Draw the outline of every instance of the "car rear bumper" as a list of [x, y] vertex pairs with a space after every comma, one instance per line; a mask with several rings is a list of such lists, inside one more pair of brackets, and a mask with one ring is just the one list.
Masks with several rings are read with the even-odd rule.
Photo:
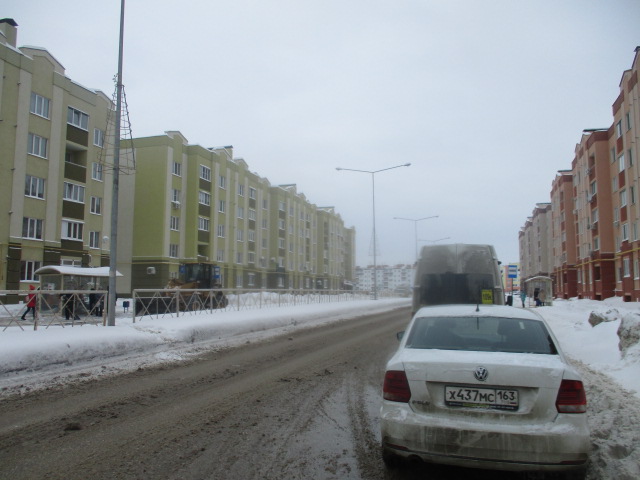
[[477, 420], [453, 419], [414, 413], [407, 404], [384, 401], [381, 413], [381, 428], [383, 448], [397, 455], [405, 457], [418, 457], [425, 461], [459, 466], [517, 471], [534, 470], [558, 471], [584, 468], [587, 462], [590, 445], [589, 433], [585, 419], [575, 415], [561, 415], [553, 422], [542, 425], [522, 423], [518, 424], [481, 423]]

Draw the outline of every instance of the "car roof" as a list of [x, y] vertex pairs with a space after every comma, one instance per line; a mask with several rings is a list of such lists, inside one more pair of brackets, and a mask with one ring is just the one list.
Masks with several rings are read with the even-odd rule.
[[482, 304], [476, 305], [460, 304], [454, 305], [439, 305], [422, 307], [416, 312], [415, 317], [444, 317], [448, 316], [455, 317], [462, 317], [471, 316], [476, 317], [481, 316], [485, 316], [532, 320], [543, 321], [539, 315], [531, 310], [504, 305]]

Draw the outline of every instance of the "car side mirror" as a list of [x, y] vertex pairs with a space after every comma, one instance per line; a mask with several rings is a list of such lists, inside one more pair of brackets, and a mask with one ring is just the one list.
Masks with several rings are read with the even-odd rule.
[[403, 337], [405, 332], [403, 331], [399, 331], [401, 332], [397, 332], [396, 335], [398, 341], [402, 340]]

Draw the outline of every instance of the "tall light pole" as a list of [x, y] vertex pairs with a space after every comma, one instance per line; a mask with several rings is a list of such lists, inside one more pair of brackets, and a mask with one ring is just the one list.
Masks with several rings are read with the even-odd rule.
[[348, 171], [366, 173], [371, 174], [372, 184], [372, 200], [373, 222], [373, 253], [374, 263], [373, 267], [374, 287], [374, 300], [378, 300], [377, 275], [377, 256], [376, 233], [375, 197], [375, 174], [378, 173], [389, 170], [402, 167], [409, 167], [412, 163], [407, 163], [373, 171], [336, 167], [336, 170], [341, 171]]
[[438, 218], [438, 215], [434, 215], [436, 216], [422, 217], [424, 218], [414, 219], [399, 217], [394, 217], [394, 219], [401, 220], [411, 221], [414, 222], [414, 228], [415, 248], [415, 259], [417, 263], [418, 257], [418, 244], [417, 225], [419, 221], [435, 218]]
[[112, 196], [110, 255], [110, 261], [107, 304], [107, 322], [108, 326], [115, 326], [116, 286], [117, 265], [118, 221], [119, 170], [122, 103], [122, 86], [123, 52], [124, 20], [125, 0], [121, 0], [119, 43], [118, 66], [116, 86], [116, 109], [114, 141], [114, 160], [113, 173]]

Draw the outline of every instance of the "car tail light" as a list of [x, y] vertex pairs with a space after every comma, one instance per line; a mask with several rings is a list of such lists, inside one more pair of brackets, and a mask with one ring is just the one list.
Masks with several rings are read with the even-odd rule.
[[562, 380], [558, 393], [556, 401], [556, 408], [559, 413], [585, 413], [587, 404], [585, 391], [582, 382], [577, 380]]
[[408, 381], [404, 371], [387, 371], [385, 374], [383, 389], [383, 398], [390, 401], [408, 403], [411, 396], [411, 393]]

